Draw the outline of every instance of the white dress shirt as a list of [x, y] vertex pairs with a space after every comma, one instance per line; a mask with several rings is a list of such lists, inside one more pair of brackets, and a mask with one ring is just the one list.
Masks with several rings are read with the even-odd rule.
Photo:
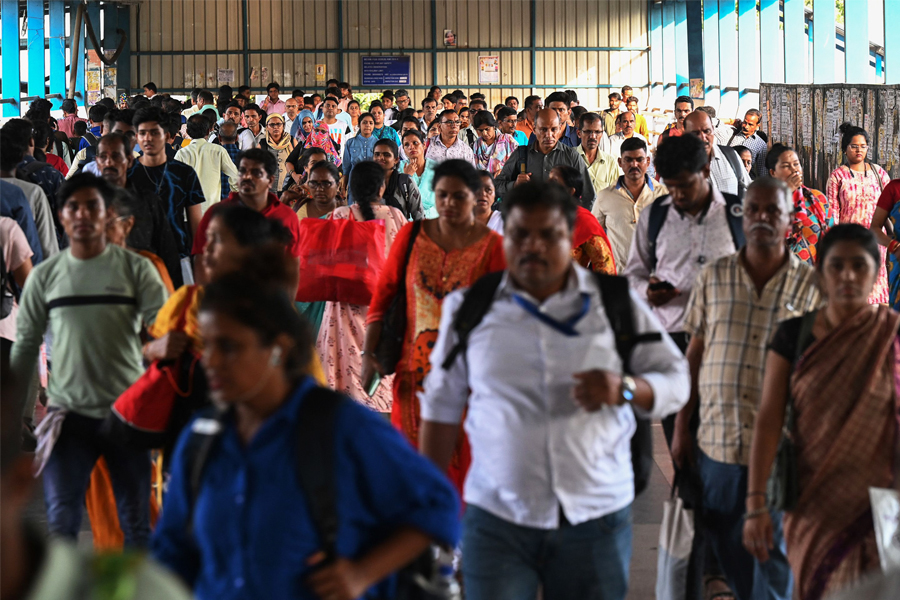
[[736, 251], [727, 218], [725, 200], [717, 190], [712, 189], [713, 199], [707, 211], [694, 216], [678, 211], [672, 204], [671, 197], [662, 201], [669, 206], [668, 215], [658, 235], [656, 246], [657, 268], [652, 268], [648, 234], [649, 226], [649, 207], [637, 223], [624, 275], [640, 298], [646, 299], [650, 276], [654, 274], [661, 280], [670, 283], [682, 293], [666, 304], [653, 309], [666, 331], [681, 333], [690, 292], [702, 267]]
[[[571, 338], [538, 320], [513, 300], [514, 292], [539, 305], [523, 291], [517, 291], [506, 274], [491, 307], [480, 324], [470, 334], [467, 352], [461, 353], [448, 371], [442, 369], [443, 360], [458, 340], [451, 323], [464, 298], [462, 290], [451, 293], [444, 301], [439, 335], [431, 356], [432, 368], [420, 395], [422, 419], [449, 424], [459, 423], [467, 406], [465, 428], [471, 444], [473, 460], [464, 488], [464, 500], [516, 525], [545, 529], [559, 528], [561, 507], [570, 524], [578, 524], [616, 512], [632, 503], [634, 495], [630, 442], [636, 427], [634, 412], [630, 406], [608, 406], [589, 414], [572, 400], [575, 373], [596, 369], [622, 372], [622, 366], [594, 275], [575, 264], [565, 289], [542, 302], [539, 310], [554, 319], [566, 320], [581, 311], [584, 293], [590, 297], [589, 312], [574, 326], [580, 335]], [[636, 345], [632, 357], [633, 370], [648, 382], [654, 393], [654, 406], [649, 416], [658, 418], [678, 411], [687, 401], [691, 387], [687, 362], [666, 334], [662, 341]], [[647, 305], [631, 293], [637, 332], [663, 331]]]
[[[617, 158], [621, 157], [621, 147], [625, 140], [630, 139], [630, 138], [625, 137], [624, 133], [620, 132], [609, 137], [609, 145], [610, 149], [608, 153], [614, 157]], [[647, 143], [649, 149], [649, 144], [646, 138], [637, 132], [633, 132], [632, 137], [637, 138]], [[622, 173], [620, 168], [620, 175]]]
[[[717, 190], [723, 193], [728, 193], [734, 195], [738, 195], [739, 180], [731, 164], [723, 152], [719, 145], [713, 144], [713, 156], [710, 162], [710, 180]], [[741, 163], [739, 174], [745, 190], [750, 185], [751, 181], [749, 175]]]

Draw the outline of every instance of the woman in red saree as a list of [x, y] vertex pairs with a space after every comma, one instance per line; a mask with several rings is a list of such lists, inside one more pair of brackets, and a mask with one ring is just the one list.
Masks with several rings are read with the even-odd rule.
[[548, 179], [562, 185], [574, 198], [578, 206], [573, 234], [572, 255], [578, 264], [595, 272], [611, 275], [617, 275], [615, 260], [609, 240], [603, 228], [596, 217], [588, 210], [581, 206], [581, 200], [585, 181], [580, 171], [568, 165], [559, 165], [552, 168]]
[[887, 307], [867, 304], [881, 266], [879, 249], [871, 232], [857, 224], [841, 224], [828, 231], [819, 246], [818, 270], [828, 305], [813, 315], [783, 322], [773, 338], [767, 360], [762, 400], [755, 426], [749, 475], [744, 547], [760, 561], [766, 561], [772, 541], [772, 523], [766, 505], [766, 484], [780, 439], [788, 393], [793, 398], [796, 421], [791, 435], [796, 447], [799, 497], [795, 508], [785, 513], [784, 528], [788, 559], [795, 577], [795, 598], [815, 600], [847, 587], [879, 567], [868, 488], [894, 486], [893, 466], [898, 428], [897, 384], [900, 380], [898, 361], [900, 315]]
[[[421, 229], [415, 239], [411, 239], [413, 224], [406, 225], [396, 237], [369, 308], [363, 359], [362, 380], [366, 388], [376, 372], [384, 372], [372, 354], [381, 334], [381, 322], [403, 278], [407, 302], [407, 328], [400, 360], [394, 376], [391, 421], [414, 446], [418, 447], [420, 412], [417, 394], [423, 390], [423, 382], [430, 369], [429, 357], [438, 333], [443, 299], [452, 291], [469, 286], [483, 275], [506, 268], [501, 236], [474, 219], [474, 207], [482, 182], [475, 168], [465, 161], [448, 159], [435, 169], [433, 181], [438, 218], [422, 222]], [[461, 490], [471, 460], [468, 442], [461, 430], [460, 440], [449, 470], [449, 475], [457, 490]], [[413, 243], [408, 265], [404, 271], [406, 252]]]

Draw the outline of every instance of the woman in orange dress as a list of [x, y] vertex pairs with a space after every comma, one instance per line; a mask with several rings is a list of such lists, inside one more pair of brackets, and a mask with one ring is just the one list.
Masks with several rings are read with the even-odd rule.
[[[432, 184], [439, 218], [422, 221], [420, 229], [410, 223], [400, 231], [393, 245], [368, 312], [362, 371], [362, 379], [366, 387], [377, 372], [384, 373], [373, 354], [381, 335], [383, 317], [403, 281], [407, 304], [407, 327], [400, 358], [394, 376], [391, 421], [417, 448], [421, 417], [417, 394], [423, 390], [423, 382], [430, 370], [429, 356], [438, 334], [443, 299], [454, 290], [467, 287], [485, 274], [506, 269], [501, 237], [474, 218], [475, 198], [483, 184], [478, 171], [465, 160], [447, 160], [436, 167]], [[457, 489], [461, 490], [471, 460], [468, 442], [462, 433], [448, 473]], [[405, 257], [412, 243], [408, 265]]]

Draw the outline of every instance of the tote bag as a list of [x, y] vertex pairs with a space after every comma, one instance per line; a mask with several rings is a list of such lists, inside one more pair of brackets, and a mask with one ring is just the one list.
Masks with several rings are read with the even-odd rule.
[[300, 262], [300, 280], [296, 300], [304, 302], [332, 301], [367, 306], [370, 302], [377, 285], [378, 278], [385, 262], [385, 225], [383, 220], [359, 221], [352, 219], [317, 219], [307, 218], [300, 221], [299, 245], [301, 249]]

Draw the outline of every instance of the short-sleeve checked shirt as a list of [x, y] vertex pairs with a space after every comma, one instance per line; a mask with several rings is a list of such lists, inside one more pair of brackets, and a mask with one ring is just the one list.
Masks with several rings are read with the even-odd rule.
[[747, 147], [751, 151], [755, 172], [759, 175], [765, 175], [769, 173], [766, 167], [767, 143], [756, 133], [746, 138], [741, 131], [737, 131], [730, 139], [727, 145], [732, 147], [741, 146]]
[[818, 307], [822, 301], [815, 280], [814, 269], [790, 253], [787, 261], [766, 284], [760, 295], [743, 264], [743, 251], [716, 260], [702, 270], [694, 287], [689, 302], [684, 327], [689, 334], [703, 338], [704, 349], [698, 382], [700, 417], [698, 440], [700, 449], [713, 460], [730, 464], [748, 465], [754, 425], [761, 397], [766, 348], [779, 322], [799, 316]]

